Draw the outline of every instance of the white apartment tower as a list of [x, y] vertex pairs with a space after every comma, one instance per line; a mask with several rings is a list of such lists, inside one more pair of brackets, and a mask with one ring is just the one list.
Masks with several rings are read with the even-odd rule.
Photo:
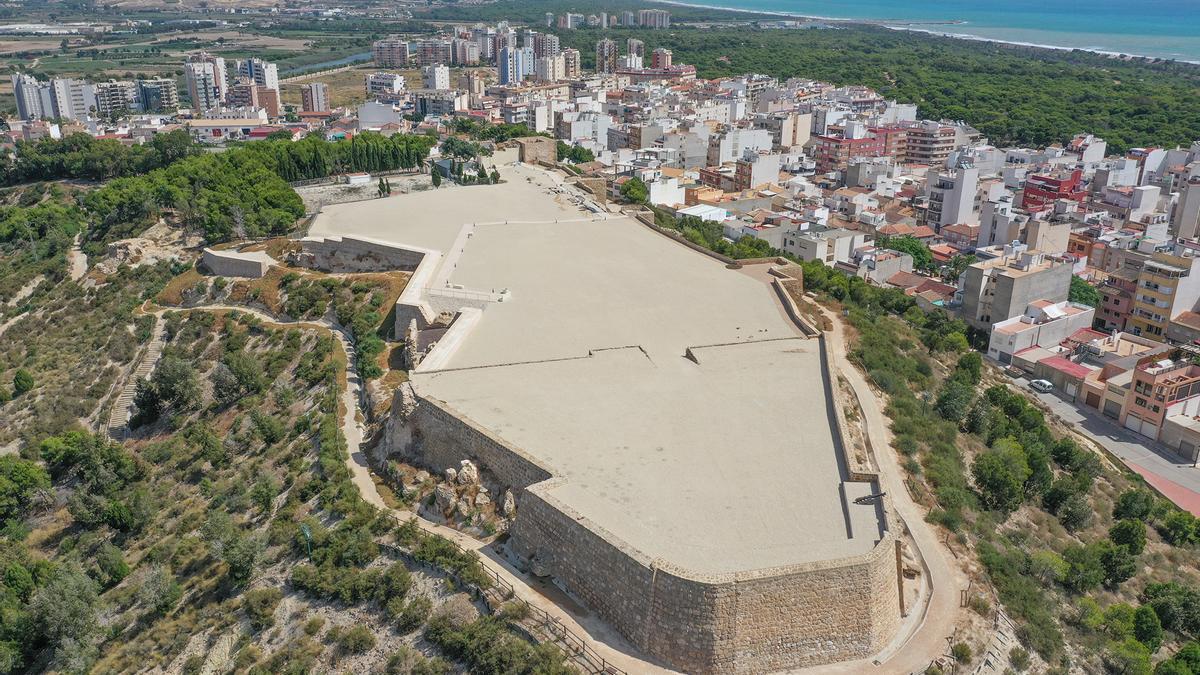
[[422, 78], [423, 88], [437, 90], [446, 90], [450, 89], [450, 72], [448, 67], [444, 64], [433, 65], [422, 67]]
[[978, 169], [971, 167], [961, 167], [951, 172], [939, 174], [929, 181], [928, 193], [929, 199], [929, 207], [927, 215], [927, 222], [936, 229], [950, 224], [974, 224], [979, 222], [973, 208], [978, 188]]

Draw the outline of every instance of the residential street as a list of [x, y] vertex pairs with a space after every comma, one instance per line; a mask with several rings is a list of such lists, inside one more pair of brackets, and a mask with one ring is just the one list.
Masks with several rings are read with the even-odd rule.
[[1113, 420], [1064, 400], [1054, 392], [1042, 393], [1031, 390], [1025, 380], [1016, 381], [1013, 386], [1036, 398], [1062, 419], [1124, 461], [1127, 466], [1144, 477], [1148, 482], [1182, 508], [1200, 516], [1200, 468], [1196, 468], [1162, 446], [1121, 427]]

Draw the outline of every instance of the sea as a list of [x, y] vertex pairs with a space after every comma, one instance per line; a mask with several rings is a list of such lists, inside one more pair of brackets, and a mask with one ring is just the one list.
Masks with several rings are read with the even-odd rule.
[[685, 0], [676, 4], [776, 13], [831, 20], [867, 21], [901, 29], [923, 31], [972, 39], [979, 39], [1062, 49], [1082, 49], [1096, 52], [1171, 59], [1200, 63], [1200, 0]]

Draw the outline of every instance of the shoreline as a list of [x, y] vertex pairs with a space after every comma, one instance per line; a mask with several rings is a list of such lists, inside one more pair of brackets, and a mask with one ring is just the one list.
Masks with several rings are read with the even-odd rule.
[[1194, 59], [1175, 57], [1156, 56], [1109, 50], [1096, 47], [1075, 47], [995, 38], [933, 29], [928, 26], [962, 26], [969, 25], [968, 21], [951, 19], [941, 20], [916, 20], [833, 17], [776, 11], [712, 5], [680, 0], [652, 0], [656, 4], [672, 5], [697, 9], [706, 9], [765, 16], [779, 17], [785, 19], [872, 26], [893, 30], [923, 33], [947, 38], [1066, 52], [1082, 51], [1107, 57], [1181, 63], [1200, 66], [1200, 56]]

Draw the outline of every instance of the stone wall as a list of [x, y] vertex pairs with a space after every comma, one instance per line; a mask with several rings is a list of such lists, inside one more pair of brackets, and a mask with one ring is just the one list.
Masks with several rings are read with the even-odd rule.
[[557, 143], [555, 139], [535, 136], [515, 139], [519, 149], [519, 161], [532, 164], [542, 162], [553, 165], [557, 162]]
[[867, 657], [884, 647], [896, 632], [901, 619], [894, 536], [886, 534], [870, 553], [850, 558], [733, 574], [703, 575], [680, 569], [658, 560], [649, 560], [548, 494], [558, 482], [552, 481], [529, 488], [520, 503], [509, 541], [515, 553], [529, 560], [534, 573], [552, 576], [644, 652], [679, 669], [696, 673], [753, 673], [808, 666]]
[[525, 488], [550, 478], [551, 472], [522, 451], [509, 447], [460, 413], [455, 412], [445, 403], [431, 398], [417, 397], [415, 406], [393, 405], [388, 431], [387, 446], [389, 451], [437, 472], [459, 467], [462, 459], [469, 459], [489, 471], [499, 483], [511, 488], [518, 497], [518, 507]]
[[302, 250], [296, 258], [296, 263], [303, 266], [336, 273], [371, 272], [376, 271], [415, 270], [426, 254], [424, 250], [400, 246], [372, 239], [353, 237], [307, 237], [301, 240]]
[[202, 263], [212, 273], [219, 276], [261, 278], [266, 274], [272, 263], [271, 259], [264, 253], [244, 254], [229, 250], [216, 250], [205, 248], [203, 252]]

